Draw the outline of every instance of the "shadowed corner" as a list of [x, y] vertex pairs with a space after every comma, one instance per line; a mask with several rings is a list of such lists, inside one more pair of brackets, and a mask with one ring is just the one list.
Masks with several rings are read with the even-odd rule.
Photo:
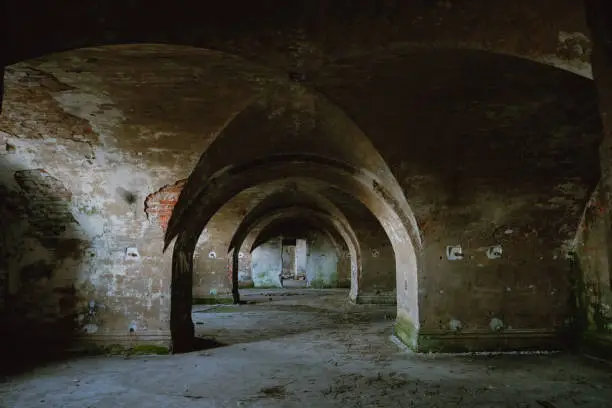
[[3, 111], [4, 91], [4, 81], [5, 69], [4, 65], [0, 63], [0, 114], [1, 116]]
[[87, 297], [77, 282], [78, 269], [74, 267], [66, 266], [61, 262], [67, 259], [84, 261], [84, 257], [90, 253], [90, 242], [78, 236], [78, 224], [72, 215], [70, 207], [71, 192], [57, 179], [42, 169], [20, 169], [12, 159], [20, 148], [2, 137], [0, 145], [0, 275], [0, 347], [7, 352], [0, 366], [3, 374], [19, 372], [49, 361], [57, 360], [75, 352], [78, 336], [90, 325], [95, 325]]

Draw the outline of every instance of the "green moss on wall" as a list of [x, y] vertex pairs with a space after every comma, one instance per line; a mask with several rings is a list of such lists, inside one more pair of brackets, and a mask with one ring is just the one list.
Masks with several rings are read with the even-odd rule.
[[330, 283], [322, 279], [315, 279], [311, 281], [310, 282], [310, 287], [316, 289], [322, 289], [333, 288], [334, 286]]
[[321, 289], [330, 288], [338, 288], [338, 276], [337, 269], [334, 269], [330, 264], [329, 270], [324, 269], [323, 266], [319, 266], [315, 274], [314, 279], [310, 280], [309, 284], [311, 288]]
[[394, 333], [397, 338], [403, 343], [411, 349], [417, 352], [418, 336], [418, 330], [413, 322], [403, 317], [398, 316], [395, 323], [394, 328]]
[[113, 344], [102, 348], [104, 353], [108, 355], [121, 355], [125, 356], [144, 355], [167, 355], [171, 353], [168, 347], [152, 344], [137, 344], [129, 347], [123, 346], [119, 344]]

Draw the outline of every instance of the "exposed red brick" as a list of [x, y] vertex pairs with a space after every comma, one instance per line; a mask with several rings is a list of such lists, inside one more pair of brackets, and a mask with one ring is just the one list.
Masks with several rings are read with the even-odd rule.
[[165, 186], [153, 193], [147, 196], [145, 200], [145, 212], [149, 220], [160, 225], [165, 232], [172, 213], [173, 209], [186, 182], [186, 179], [182, 179], [173, 184]]

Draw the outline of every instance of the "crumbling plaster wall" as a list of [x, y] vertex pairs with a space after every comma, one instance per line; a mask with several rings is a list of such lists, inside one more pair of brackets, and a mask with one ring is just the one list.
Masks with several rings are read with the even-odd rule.
[[607, 210], [600, 196], [600, 189], [596, 188], [587, 204], [572, 248], [575, 255], [575, 262], [573, 273], [572, 288], [576, 297], [577, 319], [585, 319], [575, 323], [588, 332], [608, 334], [612, 333], [612, 278], [609, 271], [607, 255], [607, 240], [605, 216]]
[[[237, 79], [207, 81], [201, 62], [184, 60], [183, 71], [171, 60], [160, 57], [151, 61], [145, 47], [128, 47], [116, 53], [98, 49], [73, 51], [7, 67], [4, 112], [0, 118], [2, 187], [2, 260], [0, 286], [4, 316], [9, 323], [2, 328], [12, 333], [4, 341], [23, 341], [18, 335], [40, 330], [40, 341], [51, 335], [67, 340], [80, 333], [92, 340], [108, 342], [169, 341], [169, 321], [171, 254], [162, 254], [164, 229], [181, 185], [202, 151], [235, 110], [241, 107], [250, 87], [237, 86], [235, 92], [225, 93]], [[217, 118], [208, 116], [206, 122], [198, 121], [199, 109], [216, 99], [219, 91], [226, 96], [224, 107]], [[194, 75], [198, 75], [210, 92], [190, 93]], [[164, 103], [179, 93], [185, 97], [169, 104]], [[142, 83], [160, 78], [155, 85], [142, 88]]]
[[[361, 249], [361, 260], [362, 264], [361, 273], [358, 277], [359, 283], [357, 295], [365, 295], [372, 296], [394, 292], [396, 283], [395, 270], [395, 257], [388, 238], [380, 225], [370, 213], [362, 213], [365, 209], [358, 206], [346, 207], [346, 202], [340, 202], [345, 205], [340, 207], [348, 217]], [[350, 252], [346, 249], [338, 255], [338, 280], [340, 287], [350, 288], [351, 272]], [[244, 255], [240, 263], [240, 273], [246, 276], [250, 276], [251, 258]], [[242, 246], [242, 253], [247, 255], [249, 242], [245, 241], [246, 245]], [[255, 229], [252, 235], [256, 236], [259, 230]], [[358, 214], [363, 214], [361, 218], [355, 216]], [[346, 244], [341, 242], [342, 246], [346, 248]]]
[[[338, 287], [341, 277], [347, 278], [351, 269], [340, 271], [338, 248], [332, 243], [326, 235], [320, 232], [311, 231], [304, 237], [307, 243], [306, 247], [305, 272], [307, 286], [314, 288], [333, 288]], [[256, 247], [253, 251], [251, 257], [251, 270], [249, 274], [252, 278], [255, 287], [281, 287], [279, 276], [283, 265], [284, 257], [288, 253], [282, 254], [283, 250], [281, 237], [275, 237]]]
[[322, 234], [311, 233], [308, 237], [308, 247], [306, 265], [306, 280], [309, 287], [317, 288], [338, 287], [339, 279], [339, 273], [338, 264], [339, 258], [338, 249]]
[[[536, 329], [556, 327], [566, 321], [567, 267], [563, 254], [597, 172], [595, 129], [588, 123], [593, 106], [588, 83], [544, 67], [536, 68], [526, 62], [483, 58], [463, 59], [462, 53], [424, 53], [409, 58], [412, 76], [406, 66], [393, 63], [391, 73], [356, 62], [335, 72], [333, 65], [317, 79], [319, 88], [348, 112], [383, 155], [401, 185], [419, 221], [427, 262], [421, 280], [421, 325], [428, 330], [450, 330], [459, 319], [464, 328], [489, 329], [493, 317], [502, 319], [506, 327]], [[114, 286], [114, 262], [125, 262], [118, 253], [135, 244], [143, 261], [156, 251], [154, 235], [162, 232], [141, 210], [145, 196], [186, 177], [199, 155], [227, 122], [260, 89], [238, 76], [222, 81], [223, 62], [213, 65], [215, 80], [207, 79], [208, 60], [187, 53], [184, 67], [162, 55], [154, 64], [128, 46], [117, 60], [100, 50], [79, 51], [78, 56], [56, 56], [8, 72], [6, 102], [1, 129], [8, 134], [7, 156], [20, 157], [5, 179], [12, 180], [15, 171], [43, 168], [71, 192], [71, 203], [97, 209], [74, 216], [78, 223], [92, 229], [85, 241], [92, 241], [102, 224], [103, 260], [110, 283], [97, 286], [94, 293]], [[149, 66], [166, 67], [179, 82], [142, 88], [142, 82], [152, 83], [157, 74], [146, 68], [139, 80], [119, 68], [145, 63]], [[448, 261], [443, 257], [448, 244], [461, 244], [467, 256], [463, 261]], [[484, 248], [498, 243], [504, 246], [504, 258], [490, 261], [484, 256]], [[117, 297], [116, 306], [139, 310], [137, 295], [128, 291], [125, 301]], [[133, 321], [115, 310], [116, 330], [122, 334]], [[161, 299], [157, 310], [151, 309], [151, 322], [164, 320]], [[137, 196], [140, 209], [131, 210], [125, 192]], [[448, 71], [432, 72], [432, 67], [446, 68], [451, 62], [458, 67], [449, 78]], [[206, 91], [192, 87], [194, 74], [201, 85], [212, 87]], [[151, 271], [162, 271], [165, 267], [151, 258]], [[407, 92], [397, 92], [395, 104], [389, 98], [388, 88]], [[373, 74], [366, 82], [359, 79], [364, 69]], [[570, 157], [562, 167], [557, 164], [558, 157]], [[463, 297], [466, 285], [476, 296]], [[582, 137], [581, 149], [575, 149], [575, 138]], [[487, 75], [475, 75], [481, 66], [486, 67]], [[406, 111], [410, 111], [419, 120], [407, 120]], [[97, 71], [104, 61], [107, 67], [104, 75]], [[171, 99], [179, 93], [187, 95], [178, 102]], [[474, 99], [461, 100], [460, 91]], [[64, 165], [71, 159], [81, 167]], [[101, 202], [87, 202], [97, 194]], [[417, 137], [431, 133], [438, 137]], [[572, 89], [562, 96], [558, 91]], [[457, 94], [444, 93], [455, 88]]]
[[254, 249], [252, 253], [252, 271], [251, 275], [255, 287], [261, 288], [276, 287], [281, 287], [280, 277], [282, 270], [282, 239], [279, 236], [266, 242]]
[[[506, 329], [544, 332], [565, 328], [569, 315], [569, 265], [566, 259], [568, 243], [572, 241], [588, 195], [599, 177], [598, 154], [600, 127], [593, 83], [587, 79], [542, 65], [492, 54], [454, 51], [442, 54], [432, 50], [411, 50], [358, 61], [347, 59], [318, 77], [319, 89], [345, 110], [361, 129], [370, 136], [398, 180], [417, 218], [424, 245], [425, 267], [419, 278], [421, 325], [423, 333], [435, 334], [472, 331], [493, 334], [493, 328], [500, 320]], [[465, 257], [452, 262], [446, 258], [446, 247], [461, 244]], [[501, 259], [489, 260], [485, 251], [496, 244], [504, 247]], [[368, 81], [353, 81], [364, 72], [369, 72]], [[347, 66], [355, 66], [354, 78]], [[350, 92], [345, 86], [358, 83]], [[415, 120], [405, 120], [408, 111]], [[396, 88], [392, 97], [386, 90]], [[582, 141], [577, 149], [576, 137]]]

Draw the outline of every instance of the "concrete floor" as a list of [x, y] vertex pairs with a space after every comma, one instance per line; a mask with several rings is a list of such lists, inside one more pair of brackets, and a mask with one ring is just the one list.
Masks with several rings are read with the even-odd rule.
[[581, 407], [612, 407], [612, 371], [610, 366], [578, 357], [561, 355], [479, 355], [463, 356], [441, 355], [417, 355], [404, 351], [390, 340], [393, 308], [346, 305], [346, 291], [242, 290], [243, 299], [259, 303], [236, 306], [198, 306], [194, 308], [194, 319], [198, 335], [228, 345], [177, 356], [115, 357], [89, 357], [50, 365], [0, 383], [0, 407], [79, 407], [131, 407], [387, 407], [545, 407], [547, 402], [558, 408]]

